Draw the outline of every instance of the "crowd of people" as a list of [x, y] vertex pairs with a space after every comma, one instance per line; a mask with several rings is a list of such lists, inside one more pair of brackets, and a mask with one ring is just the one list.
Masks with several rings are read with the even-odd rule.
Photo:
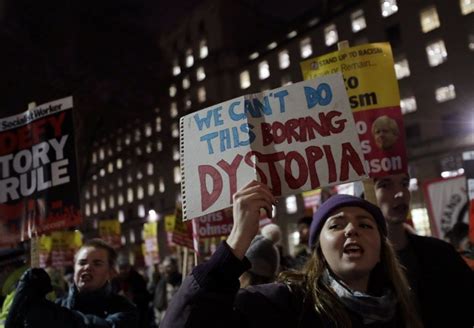
[[312, 217], [302, 218], [298, 223], [300, 241], [294, 257], [283, 256], [281, 245], [282, 233], [277, 225], [271, 224], [260, 229], [259, 223], [261, 208], [271, 213], [276, 200], [267, 186], [253, 180], [233, 195], [234, 225], [228, 238], [219, 245], [209, 260], [195, 267], [183, 281], [175, 258], [165, 257], [156, 276], [147, 280], [135, 270], [128, 260], [103, 241], [96, 239], [85, 242], [76, 255], [70, 288], [64, 296], [52, 302], [46, 296], [52, 289], [50, 276], [42, 269], [28, 269], [21, 277], [7, 308], [5, 319], [5, 328], [29, 327], [317, 327], [474, 327], [474, 316], [470, 299], [474, 292], [474, 274], [454, 246], [439, 239], [415, 235], [406, 225], [410, 207], [409, 177], [406, 173], [374, 179], [376, 204], [355, 196], [333, 195], [324, 201]]

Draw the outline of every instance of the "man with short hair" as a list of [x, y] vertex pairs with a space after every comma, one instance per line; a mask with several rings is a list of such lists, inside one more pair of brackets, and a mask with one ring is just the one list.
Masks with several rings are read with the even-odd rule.
[[471, 300], [474, 293], [474, 281], [472, 272], [452, 246], [444, 241], [435, 238], [419, 236], [409, 233], [404, 227], [409, 211], [410, 205], [409, 178], [408, 174], [403, 173], [374, 179], [374, 186], [377, 203], [385, 217], [388, 229], [388, 236], [398, 254], [401, 263], [406, 269], [407, 277], [416, 299], [419, 314], [423, 321], [425, 327], [474, 327], [474, 314]]
[[75, 255], [74, 276], [74, 283], [69, 290], [68, 295], [64, 298], [57, 300], [56, 304], [45, 299], [45, 295], [52, 290], [51, 281], [47, 273], [42, 269], [29, 269], [21, 278], [4, 328], [31, 327], [131, 327], [135, 325], [138, 319], [137, 309], [123, 297], [113, 293], [110, 286], [110, 280], [116, 273], [115, 267], [117, 255], [112, 247], [100, 239], [92, 239], [84, 244]]

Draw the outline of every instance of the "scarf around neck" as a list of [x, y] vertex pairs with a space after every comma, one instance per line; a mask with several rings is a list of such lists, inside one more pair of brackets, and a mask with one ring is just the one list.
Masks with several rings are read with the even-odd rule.
[[379, 322], [389, 322], [394, 316], [396, 311], [397, 301], [392, 291], [389, 289], [384, 290], [383, 295], [379, 297], [352, 290], [344, 284], [332, 276], [330, 272], [326, 270], [323, 276], [323, 281], [338, 297], [341, 302], [351, 311], [360, 315], [364, 324], [369, 324]]

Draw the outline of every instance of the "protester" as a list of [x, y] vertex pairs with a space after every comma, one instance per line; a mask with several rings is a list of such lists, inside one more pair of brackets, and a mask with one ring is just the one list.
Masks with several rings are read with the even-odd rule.
[[309, 246], [308, 247], [309, 232], [312, 220], [312, 217], [306, 216], [298, 220], [297, 227], [299, 235], [299, 240], [295, 254], [293, 264], [293, 269], [301, 269], [305, 265], [311, 254], [311, 250]]
[[388, 228], [388, 236], [398, 254], [401, 263], [406, 268], [408, 280], [413, 291], [416, 296], [416, 301], [420, 316], [425, 327], [474, 327], [474, 313], [472, 309], [472, 298], [474, 294], [474, 280], [472, 272], [452, 246], [446, 242], [435, 238], [419, 236], [410, 233], [404, 228], [404, 223], [407, 219], [410, 204], [409, 179], [408, 174], [399, 174], [376, 179], [374, 181], [376, 199], [386, 220]]
[[418, 320], [413, 314], [407, 283], [386, 236], [386, 225], [380, 210], [375, 206], [359, 198], [345, 195], [334, 196], [324, 203], [315, 214], [310, 230], [311, 259], [301, 272], [285, 274], [283, 282], [253, 286], [239, 291], [239, 276], [249, 268], [250, 264], [244, 256], [258, 230], [261, 207], [270, 213], [275, 200], [267, 186], [253, 180], [233, 195], [234, 225], [227, 242], [222, 242], [209, 261], [194, 268], [192, 274], [188, 276], [170, 304], [162, 326], [166, 328], [175, 327], [339, 327], [420, 327]]
[[117, 288], [116, 292], [124, 296], [136, 306], [139, 312], [140, 320], [138, 327], [148, 327], [148, 322], [150, 319], [149, 302], [151, 301], [151, 297], [147, 289], [147, 283], [143, 276], [131, 265], [127, 254], [119, 254], [117, 262], [118, 264], [119, 272], [118, 276], [114, 280]]
[[269, 283], [274, 281], [279, 270], [279, 253], [273, 241], [262, 235], [257, 235], [252, 241], [245, 255], [252, 266], [240, 276], [240, 285], [242, 289], [248, 286]]
[[181, 284], [182, 280], [182, 276], [179, 272], [176, 258], [168, 256], [163, 260], [161, 274], [156, 286], [153, 304], [155, 320], [155, 323], [159, 328], [168, 307], [170, 301], [179, 288]]
[[74, 278], [74, 284], [69, 290], [67, 297], [60, 299], [55, 303], [46, 300], [45, 295], [52, 290], [50, 278], [43, 269], [29, 269], [21, 278], [5, 324], [5, 328], [30, 327], [46, 327], [50, 328], [61, 327], [134, 327], [138, 320], [138, 314], [135, 307], [123, 297], [112, 293], [109, 282], [115, 272], [116, 253], [112, 247], [100, 239], [93, 239], [83, 244], [75, 255]]
[[445, 236], [447, 240], [457, 251], [470, 268], [474, 271], [474, 249], [472, 245], [469, 240], [469, 226], [466, 222], [457, 221], [453, 226], [446, 234]]

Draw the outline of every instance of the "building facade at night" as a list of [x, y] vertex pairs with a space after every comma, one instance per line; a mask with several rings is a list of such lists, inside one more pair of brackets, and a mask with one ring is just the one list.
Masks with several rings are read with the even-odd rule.
[[[474, 69], [474, 2], [470, 0], [431, 0], [409, 1], [383, 0], [349, 1], [322, 1], [320, 5], [288, 23], [248, 5], [246, 1], [230, 2], [207, 0], [181, 18], [159, 41], [168, 67], [169, 76], [159, 90], [161, 102], [142, 120], [131, 122], [106, 139], [96, 142], [91, 160], [90, 180], [85, 183], [83, 198], [85, 220], [92, 229], [101, 218], [117, 218], [124, 223], [124, 244], [133, 243], [140, 238], [141, 225], [147, 218], [151, 209], [161, 215], [172, 212], [180, 191], [179, 148], [179, 117], [189, 113], [238, 96], [275, 88], [303, 80], [299, 65], [301, 61], [335, 51], [340, 40], [347, 40], [352, 45], [379, 42], [390, 42], [394, 55], [396, 75], [399, 81], [401, 104], [404, 120], [410, 171], [413, 178], [414, 201], [413, 208], [417, 210], [419, 230], [426, 230], [426, 212], [421, 193], [421, 185], [425, 180], [462, 173], [462, 152], [474, 149], [474, 100], [472, 76]], [[304, 210], [303, 199], [298, 195], [295, 206], [302, 208], [289, 215], [283, 201], [277, 211], [277, 217], [294, 223]]]

